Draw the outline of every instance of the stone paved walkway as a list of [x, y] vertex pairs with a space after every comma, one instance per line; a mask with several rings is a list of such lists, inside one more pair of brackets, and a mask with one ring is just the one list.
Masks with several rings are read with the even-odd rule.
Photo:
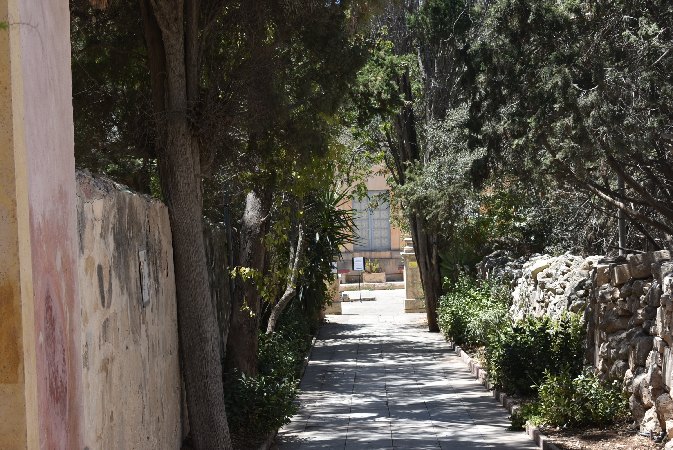
[[403, 314], [403, 290], [390, 291], [373, 291], [378, 299], [373, 302], [343, 303], [343, 316], [328, 316], [328, 324], [322, 327], [301, 384], [300, 411], [287, 426], [279, 431], [279, 449], [416, 449], [437, 448], [457, 450], [470, 449], [536, 449], [523, 432], [508, 432], [508, 414], [471, 376], [460, 359], [448, 346], [439, 334], [425, 332], [423, 314]]

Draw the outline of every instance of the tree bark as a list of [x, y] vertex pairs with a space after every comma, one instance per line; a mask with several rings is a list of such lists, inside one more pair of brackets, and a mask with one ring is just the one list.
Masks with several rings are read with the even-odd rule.
[[426, 312], [429, 332], [438, 332], [440, 331], [437, 319], [437, 309], [442, 288], [442, 283], [439, 259], [439, 253], [436, 239], [432, 234], [428, 233], [423, 218], [413, 211], [409, 216], [413, 242], [416, 258], [419, 264], [419, 269], [426, 302]]
[[[244, 279], [238, 278], [236, 284], [236, 291], [233, 296], [230, 328], [227, 346], [226, 365], [228, 372], [237, 369], [247, 375], [256, 375], [258, 371], [258, 360], [257, 360], [261, 306], [260, 296], [256, 283], [253, 279]], [[272, 199], [270, 189], [265, 189], [262, 194], [251, 192], [246, 196], [246, 206], [242, 221], [240, 236], [240, 249], [238, 266], [252, 269], [262, 275], [266, 253], [263, 240], [268, 227], [268, 217]]]
[[168, 207], [171, 226], [178, 313], [178, 327], [183, 374], [193, 446], [199, 450], [232, 449], [225, 410], [219, 334], [217, 321], [211, 298], [202, 223], [202, 200], [197, 141], [192, 135], [187, 115], [187, 93], [184, 48], [183, 5], [181, 1], [140, 0], [148, 51], [148, 64], [151, 74], [155, 114], [157, 118], [159, 167], [163, 196]]
[[[408, 215], [416, 257], [419, 264], [419, 269], [425, 297], [428, 328], [429, 332], [439, 332], [439, 327], [437, 321], [437, 308], [442, 287], [437, 238], [429, 232], [425, 219], [412, 209]], [[405, 104], [395, 120], [398, 143], [397, 147], [402, 167], [407, 167], [412, 163], [420, 161], [421, 154], [416, 127], [416, 119], [413, 107], [413, 97], [409, 75], [405, 73], [398, 82], [400, 89], [405, 99]], [[403, 171], [397, 174], [402, 185], [406, 182], [406, 175]]]
[[304, 249], [304, 237], [303, 226], [300, 222], [296, 248], [294, 255], [293, 261], [291, 261], [290, 276], [285, 290], [280, 299], [273, 308], [268, 321], [266, 333], [268, 335], [272, 334], [275, 330], [278, 320], [280, 316], [296, 293], [296, 286], [299, 268]]

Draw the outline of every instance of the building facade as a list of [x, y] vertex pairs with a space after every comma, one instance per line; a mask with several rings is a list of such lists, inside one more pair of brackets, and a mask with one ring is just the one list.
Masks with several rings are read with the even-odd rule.
[[374, 260], [385, 274], [387, 281], [401, 281], [403, 277], [403, 262], [400, 256], [400, 252], [403, 246], [403, 237], [400, 229], [392, 225], [391, 220], [390, 195], [390, 187], [387, 183], [385, 176], [379, 173], [382, 167], [375, 167], [372, 174], [366, 181], [368, 195], [361, 199], [356, 199], [344, 205], [345, 208], [352, 208], [355, 212], [355, 242], [347, 246], [338, 265], [339, 272], [342, 273], [342, 282], [351, 282], [356, 281], [360, 273], [352, 271], [352, 258], [357, 257], [364, 257], [368, 260]]

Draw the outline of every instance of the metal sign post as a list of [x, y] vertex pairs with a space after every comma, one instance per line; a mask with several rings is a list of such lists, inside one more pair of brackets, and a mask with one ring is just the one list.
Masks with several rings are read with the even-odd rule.
[[362, 301], [362, 294], [361, 285], [362, 277], [362, 273], [360, 273], [359, 276], [358, 288], [359, 292], [359, 296], [360, 304]]
[[363, 257], [354, 257], [353, 260], [353, 270], [359, 272], [358, 283], [358, 288], [359, 292], [360, 302], [362, 302], [362, 294], [361, 287], [362, 277], [362, 273], [365, 269], [365, 258]]

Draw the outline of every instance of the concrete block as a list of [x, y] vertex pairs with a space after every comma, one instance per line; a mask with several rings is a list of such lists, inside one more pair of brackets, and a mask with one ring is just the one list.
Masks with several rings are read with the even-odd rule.
[[665, 347], [663, 354], [663, 365], [662, 363], [663, 380], [666, 386], [670, 389], [673, 385], [673, 350], [669, 347]]
[[653, 262], [651, 265], [652, 273], [653, 277], [660, 282], [662, 281], [662, 278], [668, 274], [673, 273], [673, 262], [664, 260], [664, 261]]
[[653, 347], [653, 341], [652, 337], [648, 336], [643, 336], [635, 339], [631, 344], [629, 354], [629, 366], [631, 370], [635, 370], [636, 367], [640, 366], [644, 366], [648, 356]]
[[368, 290], [364, 290], [360, 291], [353, 291], [346, 293], [344, 292], [342, 295], [342, 301], [348, 302], [367, 301], [373, 301], [376, 299], [372, 291]]
[[666, 347], [666, 345], [665, 341], [661, 338], [657, 336], [658, 337], [654, 337], [654, 347], [659, 353], [663, 353]]
[[653, 273], [655, 274], [659, 271], [659, 267], [663, 262], [671, 260], [671, 252], [666, 250], [657, 251], [627, 256], [627, 263], [629, 267], [630, 274], [632, 278], [639, 279], [649, 278]]
[[376, 273], [369, 273], [365, 272], [362, 276], [363, 282], [368, 283], [385, 283], [386, 281], [386, 275], [384, 272]]

